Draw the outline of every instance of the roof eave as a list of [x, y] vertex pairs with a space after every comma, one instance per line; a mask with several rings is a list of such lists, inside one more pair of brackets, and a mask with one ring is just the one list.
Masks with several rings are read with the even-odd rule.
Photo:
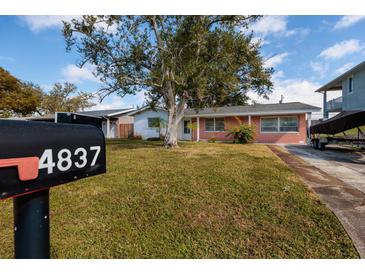
[[363, 69], [365, 69], [365, 61], [364, 61], [347, 71], [321, 87], [318, 89], [314, 91], [317, 92], [321, 92], [338, 90], [342, 90], [342, 81], [353, 74]]
[[[140, 109], [133, 111], [128, 115], [133, 116], [140, 113], [145, 111], [149, 109], [153, 110], [151, 108], [147, 106], [148, 107], [144, 107]], [[167, 110], [163, 108], [159, 107], [154, 108], [157, 110], [164, 111], [168, 112], [167, 111]]]
[[131, 108], [130, 109], [126, 109], [126, 110], [113, 113], [108, 114], [105, 116], [110, 117], [117, 116], [123, 114], [127, 114], [127, 113], [135, 111], [135, 109]]
[[[335, 80], [323, 86], [316, 90], [314, 91], [317, 92], [322, 93], [328, 91], [333, 91], [342, 90], [342, 79], [340, 82], [338, 79], [335, 79]], [[336, 80], [336, 82], [334, 81]]]
[[220, 113], [200, 114], [201, 113], [194, 114], [190, 114], [184, 115], [185, 118], [206, 117], [217, 117], [238, 116], [253, 116], [268, 115], [297, 114], [309, 113], [321, 111], [321, 108], [313, 108], [313, 109], [293, 110], [280, 111], [276, 111], [264, 112], [265, 111], [257, 112], [246, 112], [226, 113]]

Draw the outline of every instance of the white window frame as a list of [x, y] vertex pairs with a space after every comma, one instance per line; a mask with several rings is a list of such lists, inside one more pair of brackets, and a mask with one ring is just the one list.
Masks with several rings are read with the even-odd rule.
[[[348, 93], [351, 94], [353, 93], [354, 81], [354, 79], [352, 75], [348, 77]], [[351, 83], [350, 81], [351, 78]]]
[[[300, 120], [298, 116], [294, 115], [291, 115], [287, 116], [270, 116], [260, 117], [260, 133], [265, 134], [279, 134], [288, 133], [299, 134], [300, 130]], [[297, 121], [297, 126], [298, 130], [296, 131], [280, 131], [280, 118], [292, 118], [295, 117]], [[270, 131], [272, 132], [266, 131], [262, 131], [262, 119], [266, 119], [264, 118], [276, 118], [277, 120], [277, 131]]]
[[[204, 121], [204, 131], [207, 132], [225, 132], [225, 121], [224, 117], [211, 117], [213, 118], [208, 117], [210, 118], [205, 118]], [[223, 119], [223, 123], [224, 129], [222, 130], [216, 130], [216, 118], [221, 119]], [[206, 120], [208, 119], [213, 119], [213, 124], [214, 130], [206, 130]]]

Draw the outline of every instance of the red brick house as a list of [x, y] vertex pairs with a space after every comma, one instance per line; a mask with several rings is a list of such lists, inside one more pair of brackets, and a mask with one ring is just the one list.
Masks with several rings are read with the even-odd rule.
[[[179, 139], [185, 140], [202, 141], [207, 141], [213, 138], [218, 141], [232, 141], [232, 137], [227, 135], [229, 129], [237, 126], [241, 123], [245, 123], [254, 126], [256, 131], [255, 142], [262, 143], [284, 143], [303, 144], [307, 142], [307, 134], [311, 119], [311, 113], [320, 111], [320, 108], [310, 105], [297, 102], [289, 103], [267, 104], [258, 104], [243, 106], [208, 108], [198, 110], [192, 109], [186, 109], [179, 130]], [[192, 130], [188, 127], [189, 123], [196, 123], [196, 129]]]

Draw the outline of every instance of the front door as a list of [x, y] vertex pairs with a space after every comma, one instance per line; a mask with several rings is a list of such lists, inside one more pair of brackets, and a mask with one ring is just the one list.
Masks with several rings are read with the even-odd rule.
[[191, 128], [189, 126], [191, 122], [191, 120], [184, 120], [183, 122], [183, 126], [182, 131], [183, 129], [182, 135], [182, 139], [185, 140], [191, 140]]

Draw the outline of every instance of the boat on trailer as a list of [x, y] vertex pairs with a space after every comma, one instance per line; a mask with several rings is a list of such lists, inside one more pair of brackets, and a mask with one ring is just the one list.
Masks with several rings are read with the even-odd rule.
[[[324, 150], [326, 146], [331, 143], [345, 143], [355, 145], [359, 147], [365, 147], [365, 134], [361, 127], [365, 125], [365, 110], [355, 110], [351, 111], [344, 111], [329, 119], [321, 122], [317, 124], [310, 127], [310, 137], [312, 146], [316, 149]], [[347, 131], [351, 130], [354, 129], [355, 134], [346, 134], [346, 130]]]

